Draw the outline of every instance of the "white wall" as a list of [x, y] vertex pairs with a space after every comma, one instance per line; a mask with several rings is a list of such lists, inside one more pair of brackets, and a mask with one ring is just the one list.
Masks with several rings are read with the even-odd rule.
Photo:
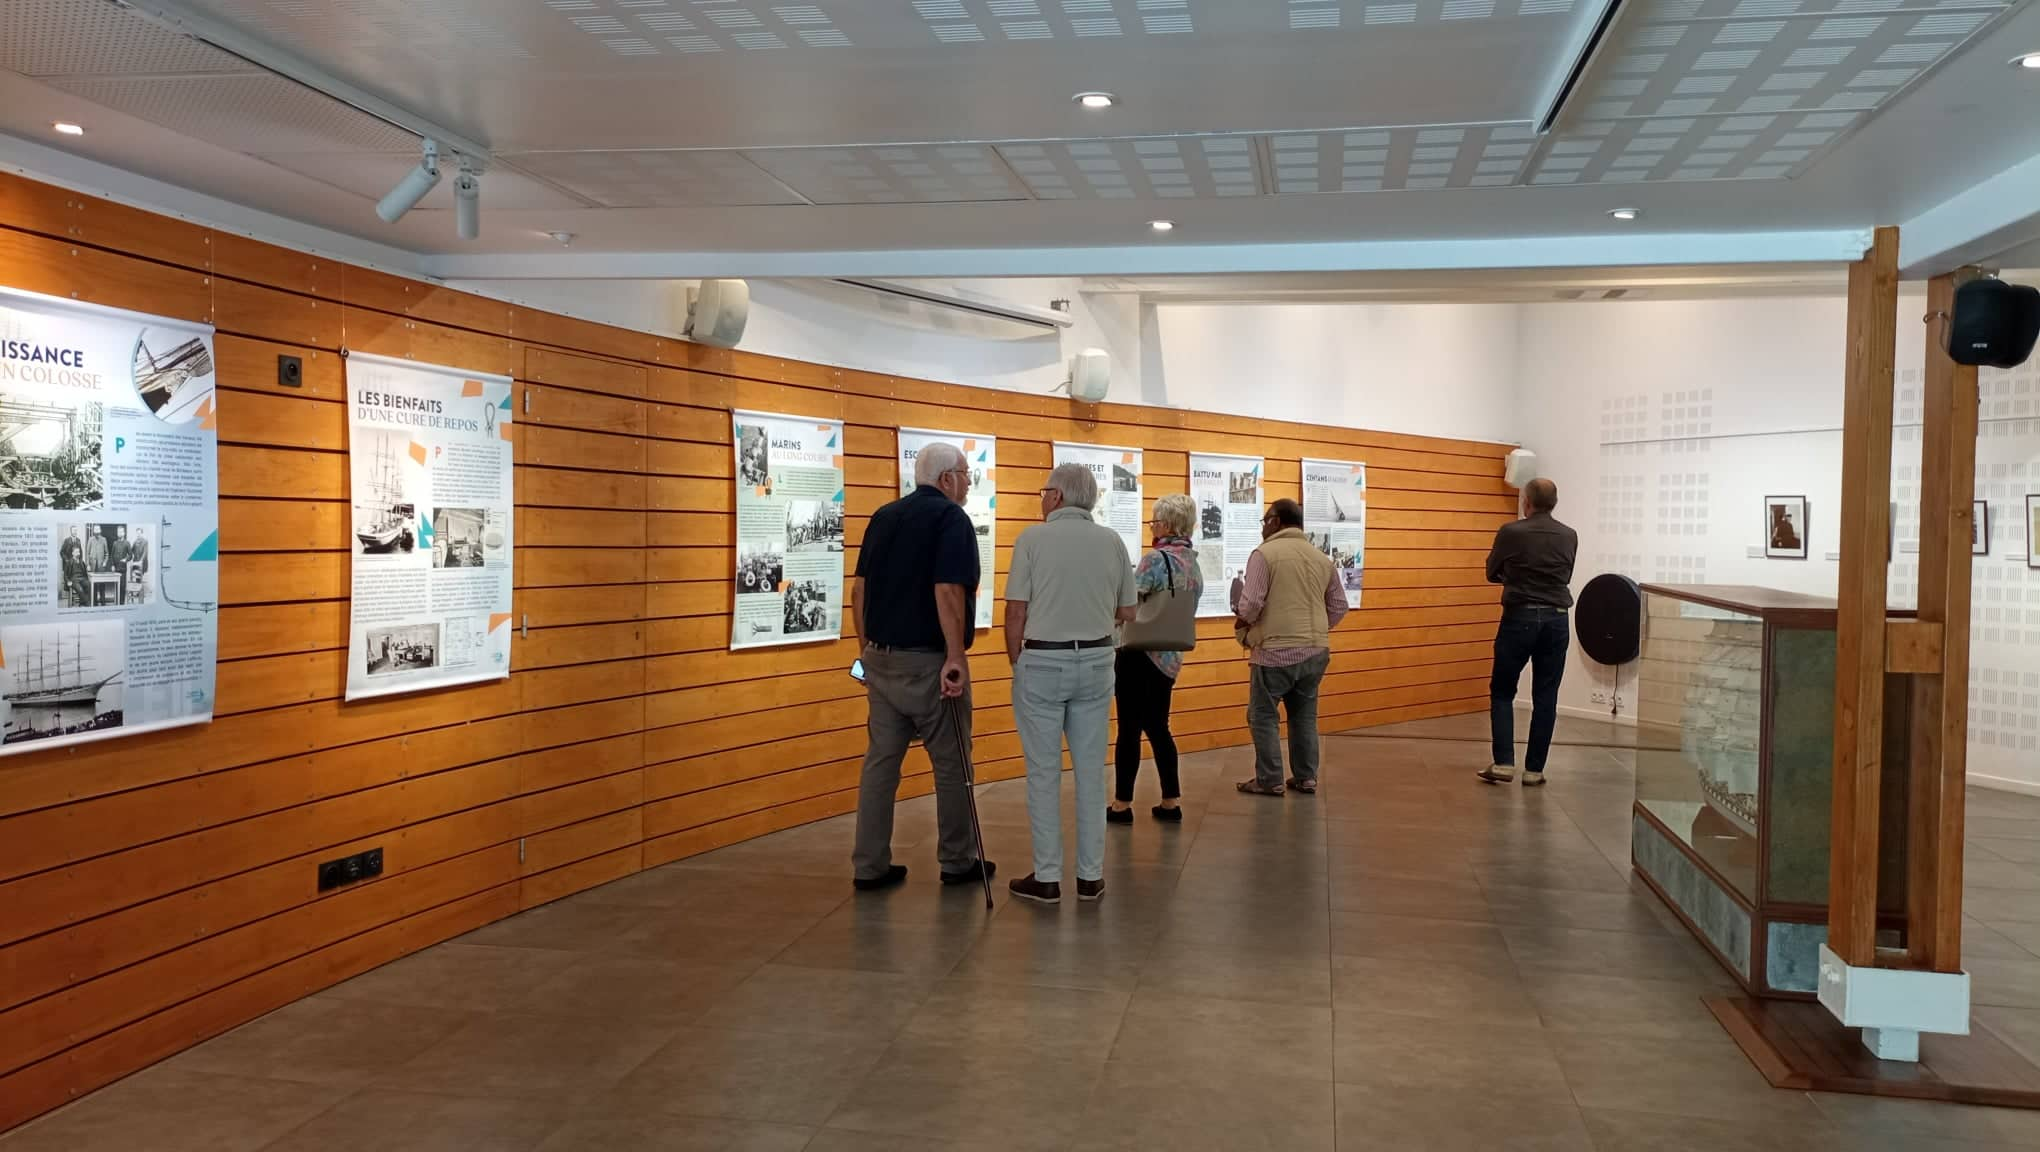
[[[1068, 357], [1081, 348], [1103, 347], [1114, 365], [1107, 400], [1461, 438], [1514, 441], [1518, 309], [1512, 305], [1382, 304], [1298, 305], [1143, 305], [1131, 294], [1082, 293], [1075, 279], [978, 279], [940, 284], [983, 298], [1045, 308], [1052, 299], [1068, 300], [1073, 324], [1058, 337], [1001, 341], [970, 333], [968, 324], [917, 308], [894, 313], [878, 297], [822, 282], [752, 280], [752, 309], [741, 347], [744, 351], [870, 371], [1047, 395], [1066, 379]], [[451, 286], [558, 312], [644, 330], [677, 334], [684, 307], [685, 281], [454, 281]]]
[[1515, 441], [1520, 435], [1517, 413], [1517, 349], [1520, 309], [1508, 304], [1167, 304], [1156, 307], [1160, 341], [1149, 353], [1161, 359], [1170, 401], [1193, 409], [1232, 412], [1465, 439]]
[[[1559, 516], [1580, 531], [1581, 545], [1576, 587], [1600, 572], [1617, 571], [1648, 583], [1753, 584], [1832, 596], [1836, 590], [1845, 306], [1839, 298], [1531, 305], [1522, 309], [1518, 404], [1522, 438], [1562, 490]], [[2024, 565], [2023, 497], [2040, 485], [2040, 372], [2030, 364], [2014, 372], [1984, 371], [1977, 495], [1993, 506], [1993, 555], [1975, 561], [1970, 770], [1974, 779], [2040, 791], [2040, 575]], [[1893, 496], [1899, 504], [1897, 551], [1891, 573], [1891, 604], [1907, 608], [1916, 599], [1922, 299], [1909, 294], [1900, 304]], [[1804, 495], [1810, 500], [1808, 561], [1761, 559], [1764, 495]], [[1619, 694], [1625, 715], [1634, 709], [1634, 681], [1591, 666], [1575, 649], [1560, 703], [1570, 709], [1607, 714], [1606, 693]]]

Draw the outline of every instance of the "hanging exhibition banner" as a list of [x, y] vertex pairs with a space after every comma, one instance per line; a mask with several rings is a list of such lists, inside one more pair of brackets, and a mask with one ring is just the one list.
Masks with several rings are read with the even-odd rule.
[[736, 547], [731, 649], [738, 649], [838, 639], [841, 633], [844, 569], [844, 466], [842, 422], [738, 410], [732, 414], [736, 465]]
[[995, 485], [996, 441], [994, 437], [918, 429], [900, 428], [898, 434], [902, 497], [913, 492], [915, 462], [922, 446], [939, 441], [950, 443], [963, 453], [970, 472], [970, 485], [964, 506], [976, 533], [980, 568], [980, 578], [975, 611], [975, 629], [989, 629], [992, 624], [996, 528], [996, 494]]
[[352, 503], [352, 595], [347, 701], [507, 677], [510, 671], [514, 531], [512, 385], [510, 378], [353, 352], [346, 358]]
[[1360, 606], [1364, 573], [1366, 501], [1366, 468], [1364, 463], [1310, 459], [1302, 459], [1305, 530], [1312, 542], [1335, 562], [1350, 608]]
[[0, 755], [38, 750], [210, 720], [213, 706], [217, 649], [218, 553], [217, 420], [212, 327], [0, 289]]
[[1263, 458], [1193, 453], [1189, 454], [1190, 494], [1198, 506], [1197, 553], [1203, 591], [1196, 611], [1199, 617], [1233, 615], [1229, 604], [1231, 581], [1244, 574], [1249, 557], [1261, 541]]
[[1090, 469], [1097, 478], [1099, 497], [1093, 509], [1093, 520], [1116, 531], [1125, 543], [1129, 557], [1137, 562], [1142, 553], [1141, 531], [1144, 520], [1142, 496], [1143, 450], [1056, 441], [1052, 447], [1052, 463], [1058, 466], [1065, 463], [1079, 463]]

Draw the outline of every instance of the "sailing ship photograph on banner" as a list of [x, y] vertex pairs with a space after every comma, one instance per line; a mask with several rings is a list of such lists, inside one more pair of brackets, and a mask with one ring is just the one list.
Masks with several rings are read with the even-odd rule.
[[217, 648], [218, 533], [213, 332], [209, 326], [0, 289], [0, 756], [210, 720]]
[[496, 679], [509, 675], [513, 574], [511, 396], [510, 378], [350, 352], [347, 358], [350, 432], [352, 590], [346, 696], [349, 700]]

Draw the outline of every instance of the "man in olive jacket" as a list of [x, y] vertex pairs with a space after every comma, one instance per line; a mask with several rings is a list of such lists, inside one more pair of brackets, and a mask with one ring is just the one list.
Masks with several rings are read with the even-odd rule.
[[1289, 728], [1290, 789], [1309, 794], [1317, 791], [1319, 771], [1318, 692], [1329, 665], [1329, 632], [1349, 610], [1346, 595], [1333, 562], [1304, 536], [1302, 505], [1287, 498], [1273, 502], [1262, 522], [1263, 544], [1253, 552], [1235, 590], [1233, 609], [1250, 653], [1249, 725], [1255, 745], [1255, 778], [1235, 785], [1243, 793], [1278, 796], [1286, 791], [1277, 704], [1286, 711]]

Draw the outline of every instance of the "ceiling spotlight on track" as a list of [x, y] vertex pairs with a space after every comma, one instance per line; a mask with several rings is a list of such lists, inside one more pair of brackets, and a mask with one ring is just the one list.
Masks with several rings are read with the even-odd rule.
[[379, 201], [375, 212], [385, 223], [395, 223], [419, 203], [436, 185], [440, 177], [437, 142], [426, 138], [422, 145], [422, 155], [419, 164], [405, 175], [394, 188]]
[[479, 184], [479, 175], [467, 158], [461, 157], [460, 170], [454, 185], [457, 231], [462, 240], [474, 240], [478, 238], [480, 225]]

